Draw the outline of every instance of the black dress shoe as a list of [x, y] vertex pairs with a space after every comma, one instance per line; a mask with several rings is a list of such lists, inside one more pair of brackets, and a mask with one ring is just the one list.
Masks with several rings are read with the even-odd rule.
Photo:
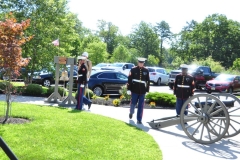
[[138, 124], [142, 124], [142, 122], [141, 121], [137, 121]]
[[129, 117], [131, 120], [132, 118], [132, 114], [130, 112]]
[[91, 101], [88, 105], [88, 111], [91, 107], [92, 102]]

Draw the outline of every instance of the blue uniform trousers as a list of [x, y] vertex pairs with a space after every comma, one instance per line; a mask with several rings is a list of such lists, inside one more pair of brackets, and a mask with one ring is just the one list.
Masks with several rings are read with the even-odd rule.
[[[177, 115], [181, 115], [180, 114], [183, 104], [186, 103], [184, 102], [188, 100], [186, 99], [177, 98], [176, 103], [176, 111]], [[188, 113], [188, 109], [187, 111], [188, 107], [186, 107], [186, 109], [184, 113], [186, 116]]]
[[131, 93], [131, 99], [130, 110], [130, 114], [134, 114], [135, 107], [138, 102], [137, 118], [137, 120], [141, 122], [142, 120], [143, 113], [144, 103], [145, 94], [139, 94]]
[[84, 91], [85, 87], [81, 87], [80, 83], [78, 86], [78, 90], [77, 101], [76, 109], [81, 110], [82, 110], [83, 103], [84, 104], [88, 104], [93, 103], [91, 101], [84, 96]]

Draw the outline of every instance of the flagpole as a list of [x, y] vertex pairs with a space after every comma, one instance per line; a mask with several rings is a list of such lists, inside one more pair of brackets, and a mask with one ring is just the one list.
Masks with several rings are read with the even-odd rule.
[[58, 34], [58, 43], [59, 41], [58, 50], [58, 57], [59, 55], [60, 45], [60, 41], [59, 36]]

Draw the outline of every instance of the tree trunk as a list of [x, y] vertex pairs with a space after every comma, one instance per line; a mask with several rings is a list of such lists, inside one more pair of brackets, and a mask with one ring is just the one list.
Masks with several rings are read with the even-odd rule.
[[6, 81], [6, 99], [7, 107], [4, 122], [3, 120], [3, 124], [6, 123], [9, 117], [10, 108], [11, 104], [11, 88], [10, 77], [9, 75], [9, 79], [10, 80]]

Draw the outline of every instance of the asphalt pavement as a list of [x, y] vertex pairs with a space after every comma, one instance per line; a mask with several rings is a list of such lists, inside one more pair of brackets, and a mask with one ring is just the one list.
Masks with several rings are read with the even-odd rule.
[[[170, 116], [175, 116], [176, 114], [175, 109], [144, 109], [143, 120], [143, 124], [136, 124], [136, 114], [133, 115], [133, 119], [129, 121], [128, 113], [129, 115], [129, 106], [119, 107], [108, 106], [92, 104], [91, 110], [86, 110], [84, 111], [105, 116], [120, 120], [127, 123], [131, 124], [143, 130], [152, 136], [162, 151], [164, 160], [174, 160], [178, 159], [191, 160], [198, 160], [209, 159], [213, 160], [226, 159], [240, 159], [240, 135], [235, 136], [227, 139], [223, 139], [213, 144], [205, 145], [197, 143], [188, 138], [188, 137], [182, 129], [180, 124], [168, 127], [161, 129], [153, 129], [146, 123], [152, 120]], [[33, 104], [42, 105], [59, 106], [55, 103], [45, 103], [46, 98], [40, 97], [17, 96], [13, 97], [13, 101], [17, 102]], [[0, 97], [0, 101], [4, 101], [6, 96], [2, 94]]]

